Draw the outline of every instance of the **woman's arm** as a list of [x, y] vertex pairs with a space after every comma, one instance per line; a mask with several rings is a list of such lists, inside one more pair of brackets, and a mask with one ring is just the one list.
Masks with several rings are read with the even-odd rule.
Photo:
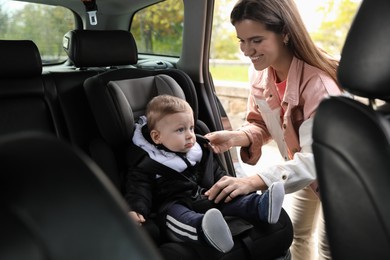
[[299, 190], [309, 185], [316, 180], [316, 174], [314, 162], [314, 158], [311, 147], [312, 143], [312, 133], [313, 119], [310, 118], [303, 122], [299, 129], [299, 138], [301, 147], [301, 151], [294, 154], [293, 160], [286, 161], [269, 167], [263, 171], [258, 173], [265, 183], [268, 186], [275, 182], [284, 182], [286, 193], [291, 193]]
[[274, 182], [284, 182], [286, 193], [290, 193], [303, 188], [311, 184], [316, 178], [314, 163], [314, 159], [311, 148], [312, 140], [311, 132], [313, 120], [308, 118], [301, 126], [299, 131], [302, 149], [301, 152], [295, 153], [293, 160], [286, 161], [270, 167], [261, 172], [258, 172], [257, 174], [242, 178], [230, 177], [224, 177], [218, 182], [208, 191], [206, 193], [210, 200], [214, 200], [217, 204], [220, 201], [228, 202], [233, 198], [239, 195], [245, 195], [251, 192], [261, 190], [265, 190]]

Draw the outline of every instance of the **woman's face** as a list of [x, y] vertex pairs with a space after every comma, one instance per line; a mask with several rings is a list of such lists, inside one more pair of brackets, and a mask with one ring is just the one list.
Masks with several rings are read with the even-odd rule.
[[238, 39], [240, 40], [240, 48], [244, 55], [250, 58], [256, 70], [260, 71], [271, 66], [275, 69], [279, 67], [284, 68], [287, 62], [290, 62], [290, 57], [288, 49], [284, 43], [286, 36], [267, 30], [264, 24], [253, 20], [246, 19], [235, 23], [235, 27]]

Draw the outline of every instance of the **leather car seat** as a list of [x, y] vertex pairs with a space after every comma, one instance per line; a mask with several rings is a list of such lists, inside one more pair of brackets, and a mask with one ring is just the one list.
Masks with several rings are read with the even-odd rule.
[[79, 150], [53, 136], [34, 133], [21, 133], [0, 137], [0, 201], [1, 205], [0, 216], [0, 259], [17, 260], [85, 260], [89, 259], [97, 260], [162, 259], [149, 237], [133, 223], [127, 214], [127, 206], [112, 184], [96, 164], [87, 156]]
[[338, 73], [339, 82], [343, 88], [352, 94], [365, 98], [370, 101], [366, 104], [358, 100], [345, 97], [331, 97], [320, 104], [314, 120], [313, 135], [313, 149], [323, 207], [326, 226], [326, 231], [328, 236], [332, 259], [390, 259], [390, 187], [390, 111], [389, 107], [390, 93], [390, 2], [386, 0], [364, 0], [361, 5], [350, 29], [342, 53]]
[[40, 53], [35, 43], [30, 40], [0, 40], [0, 55], [1, 59], [0, 66], [0, 135], [3, 135], [27, 130], [51, 134], [63, 139], [66, 135], [61, 123], [61, 117], [60, 112], [53, 103], [56, 96], [55, 88], [51, 88], [46, 85], [42, 76], [42, 63]]

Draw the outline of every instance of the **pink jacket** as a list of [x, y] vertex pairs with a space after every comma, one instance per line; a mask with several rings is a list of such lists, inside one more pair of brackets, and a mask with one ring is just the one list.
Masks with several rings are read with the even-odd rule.
[[[250, 72], [251, 94], [248, 100], [248, 112], [246, 121], [240, 129], [247, 134], [251, 142], [250, 147], [242, 147], [240, 153], [243, 162], [253, 165], [257, 163], [261, 155], [261, 147], [273, 138], [277, 142], [281, 155], [286, 161], [282, 164], [273, 166], [259, 174], [268, 186], [274, 181], [284, 181], [287, 193], [296, 191], [312, 183], [316, 177], [314, 166], [314, 159], [311, 150], [311, 133], [313, 117], [318, 106], [322, 99], [330, 95], [338, 95], [342, 94], [334, 80], [322, 71], [294, 57], [288, 73], [285, 95], [280, 103], [272, 69], [271, 67], [262, 71], [255, 71], [253, 67]], [[284, 117], [280, 117], [281, 108], [284, 112]]]

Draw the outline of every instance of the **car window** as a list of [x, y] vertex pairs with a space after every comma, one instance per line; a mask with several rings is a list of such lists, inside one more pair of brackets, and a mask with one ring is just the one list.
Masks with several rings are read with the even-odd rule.
[[130, 31], [133, 35], [137, 43], [138, 52], [144, 54], [150, 54], [170, 56], [180, 56], [182, 48], [184, 13], [184, 6], [182, 1], [172, 0], [167, 0], [140, 10], [134, 15]]
[[16, 1], [8, 1], [0, 0], [0, 39], [11, 40], [32, 40], [37, 46], [40, 52], [43, 64], [53, 64], [65, 61], [67, 58], [62, 46], [62, 40], [65, 33], [75, 28], [75, 22], [73, 14], [70, 10], [62, 7], [20, 2]]

